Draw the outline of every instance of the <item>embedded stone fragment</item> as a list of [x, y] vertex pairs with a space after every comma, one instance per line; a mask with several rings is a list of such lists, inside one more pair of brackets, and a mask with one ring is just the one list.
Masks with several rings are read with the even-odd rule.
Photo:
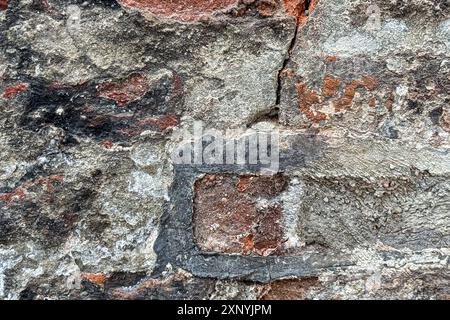
[[276, 198], [287, 186], [288, 180], [280, 174], [272, 177], [256, 176], [242, 176], [238, 177], [227, 175], [222, 176], [208, 175], [196, 182], [195, 191], [194, 233], [197, 243], [202, 250], [206, 251], [228, 253], [237, 253], [245, 255], [252, 254], [260, 255], [281, 254], [284, 237], [282, 223], [282, 210], [281, 203]]

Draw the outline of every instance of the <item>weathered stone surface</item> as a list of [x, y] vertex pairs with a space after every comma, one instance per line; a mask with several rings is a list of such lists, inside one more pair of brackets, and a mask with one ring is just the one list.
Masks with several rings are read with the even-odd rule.
[[174, 17], [181, 20], [191, 21], [200, 19], [206, 15], [211, 14], [217, 11], [224, 11], [228, 8], [234, 7], [238, 4], [239, 0], [216, 0], [212, 1], [206, 0], [177, 0], [166, 3], [156, 0], [122, 0], [121, 3], [125, 6], [151, 12], [154, 15], [167, 18]]
[[[0, 0], [0, 299], [449, 299], [450, 187], [449, 179], [450, 99], [450, 8], [446, 0], [338, 0], [215, 0], [211, 1], [95, 0]], [[246, 128], [279, 133], [279, 173], [266, 176], [258, 165], [180, 164], [171, 159], [187, 129], [201, 120], [208, 130], [242, 129], [232, 134], [233, 139], [243, 139]]]
[[450, 14], [448, 4], [444, 1], [438, 1], [433, 5], [426, 1], [403, 1], [401, 5], [394, 5], [389, 1], [378, 1], [374, 4], [380, 9], [379, 23], [371, 25], [366, 12], [368, 5], [363, 1], [344, 1], [334, 2], [325, 0], [318, 3], [307, 24], [299, 29], [296, 42], [286, 69], [282, 72], [283, 86], [281, 101], [281, 123], [296, 127], [307, 127], [312, 126], [323, 129], [331, 128], [360, 136], [370, 134], [376, 137], [414, 141], [421, 144], [439, 146], [446, 150], [448, 146], [448, 131], [442, 119], [447, 112], [449, 87], [448, 68], [449, 48], [447, 27]]

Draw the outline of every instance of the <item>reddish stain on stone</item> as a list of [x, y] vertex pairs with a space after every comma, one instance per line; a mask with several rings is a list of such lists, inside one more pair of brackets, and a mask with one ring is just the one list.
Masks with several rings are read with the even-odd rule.
[[100, 142], [100, 145], [107, 149], [111, 149], [113, 146], [114, 145], [112, 141], [110, 140], [104, 140]]
[[0, 194], [0, 201], [8, 203], [24, 199], [27, 194], [27, 190], [36, 185], [42, 185], [46, 186], [47, 192], [50, 193], [53, 191], [53, 187], [52, 182], [58, 182], [63, 181], [64, 177], [60, 175], [53, 175], [46, 177], [40, 177], [34, 180], [28, 181], [24, 183], [11, 192], [7, 193]]
[[0, 10], [6, 10], [8, 7], [8, 0], [0, 0]]
[[174, 72], [173, 83], [173, 88], [174, 92], [172, 97], [175, 96], [179, 95], [183, 95], [184, 87], [183, 79], [182, 78], [179, 74], [175, 73]]
[[329, 63], [337, 61], [337, 56], [333, 55], [329, 55], [325, 57], [325, 61]]
[[14, 201], [24, 199], [26, 195], [25, 190], [26, 189], [20, 188], [17, 189], [13, 191], [14, 192], [0, 194], [0, 201], [9, 203]]
[[120, 106], [124, 106], [133, 101], [137, 100], [143, 96], [149, 89], [146, 77], [140, 74], [134, 74], [129, 76], [126, 80], [118, 82], [106, 82], [99, 85], [97, 89], [98, 89], [99, 96], [107, 98], [115, 101]]
[[50, 176], [46, 178], [45, 178], [41, 181], [38, 183], [43, 183], [46, 185], [47, 191], [47, 192], [52, 193], [54, 189], [52, 182], [56, 181], [57, 182], [63, 181], [64, 177], [59, 175], [54, 175], [56, 176]]
[[314, 122], [319, 122], [327, 119], [327, 115], [319, 111], [313, 111], [313, 107], [321, 103], [321, 99], [319, 95], [316, 91], [308, 89], [305, 83], [301, 83], [296, 84], [298, 96], [299, 109], [308, 119]]
[[145, 295], [146, 292], [151, 291], [159, 291], [168, 292], [179, 289], [179, 283], [185, 283], [192, 279], [192, 275], [180, 269], [174, 273], [170, 274], [163, 278], [150, 278], [145, 280], [141, 282], [136, 286], [117, 289], [113, 290], [111, 293], [112, 296], [117, 299], [132, 299], [134, 300]]
[[360, 86], [362, 86], [366, 88], [371, 91], [375, 90], [377, 88], [378, 84], [377, 80], [374, 78], [370, 76], [366, 76], [359, 80], [357, 81], [357, 85]]
[[158, 127], [161, 131], [177, 126], [179, 124], [179, 120], [177, 116], [173, 115], [165, 115], [167, 116], [155, 117], [149, 118], [141, 120], [138, 125], [141, 126], [153, 125]]
[[374, 108], [376, 107], [376, 98], [374, 97], [372, 97], [370, 98], [368, 103], [369, 107]]
[[62, 181], [64, 180], [64, 176], [60, 175], [53, 175], [47, 178], [50, 179], [52, 181]]
[[377, 87], [377, 81], [372, 77], [367, 76], [360, 79], [351, 81], [351, 83], [347, 84], [342, 97], [336, 101], [333, 104], [336, 111], [339, 112], [343, 110], [347, 110], [351, 108], [354, 98], [356, 94], [356, 90], [359, 88], [365, 88], [371, 91]]
[[324, 79], [323, 84], [322, 95], [325, 97], [332, 97], [336, 95], [338, 91], [340, 85], [342, 81], [341, 80], [330, 75], [327, 75]]
[[388, 97], [385, 103], [385, 108], [390, 112], [394, 111], [393, 110], [394, 98], [395, 100], [394, 94], [391, 92]]
[[85, 279], [97, 285], [102, 286], [104, 285], [107, 279], [107, 276], [103, 274], [99, 273], [100, 274], [84, 273], [80, 276]]
[[135, 8], [147, 11], [159, 17], [168, 18], [172, 18], [184, 21], [196, 21], [217, 11], [223, 11], [238, 5], [239, 0], [173, 0], [169, 1], [153, 0], [118, 0], [125, 7]]
[[310, 289], [318, 285], [319, 281], [317, 277], [309, 277], [311, 278], [278, 280], [271, 283], [268, 286], [265, 293], [259, 298], [262, 300], [300, 300], [305, 299], [305, 296]]
[[[324, 79], [321, 94], [309, 88], [302, 82], [296, 84], [299, 108], [302, 113], [312, 122], [319, 122], [328, 119], [328, 115], [318, 110], [325, 106], [326, 98], [337, 97], [342, 81], [339, 79], [331, 75], [327, 75]], [[353, 101], [358, 88], [364, 88], [367, 90], [372, 91], [379, 85], [374, 77], [366, 76], [365, 77], [346, 83], [342, 96], [331, 101], [331, 103], [337, 113], [338, 112], [352, 108]], [[376, 102], [375, 98], [369, 99], [369, 104], [371, 107], [375, 107]]]
[[251, 254], [265, 256], [272, 254], [282, 254], [284, 235], [281, 221], [282, 217], [282, 209], [280, 205], [275, 203], [259, 207], [258, 204], [261, 198], [272, 199], [283, 191], [287, 184], [286, 177], [279, 175], [271, 177], [253, 176], [240, 177], [228, 175], [207, 175], [195, 183], [194, 215], [193, 219], [195, 239], [201, 250], [208, 252], [235, 253], [246, 255]]
[[[106, 124], [109, 119], [109, 116], [107, 115], [97, 115], [99, 116], [95, 116], [92, 120], [89, 121], [88, 127], [93, 128], [103, 125], [105, 122]], [[87, 107], [83, 109], [86, 112], [92, 112], [95, 110], [90, 106]]]
[[254, 239], [254, 235], [252, 234], [248, 234], [250, 235], [244, 236], [243, 238], [239, 239], [243, 246], [242, 249], [242, 253], [245, 255], [247, 255], [251, 253], [255, 247]]
[[[147, 130], [156, 131], [163, 131], [174, 127], [179, 124], [179, 120], [178, 116], [174, 115], [164, 115], [160, 116], [154, 116], [141, 119], [131, 123], [126, 127], [120, 128], [115, 131], [123, 136], [130, 137], [134, 137], [139, 135]], [[103, 115], [97, 117], [90, 122], [90, 126], [95, 127], [100, 126], [106, 121], [111, 118]], [[108, 142], [105, 143], [107, 144], [99, 143], [105, 147], [108, 147]], [[120, 120], [119, 116], [114, 118], [115, 119]]]
[[4, 92], [3, 96], [4, 98], [9, 99], [14, 97], [20, 93], [25, 91], [29, 88], [29, 84], [25, 83], [18, 83], [18, 84], [11, 86], [7, 87]]
[[142, 133], [142, 130], [135, 129], [131, 128], [122, 128], [117, 130], [116, 131], [116, 132], [124, 136], [129, 137], [133, 137], [137, 136]]

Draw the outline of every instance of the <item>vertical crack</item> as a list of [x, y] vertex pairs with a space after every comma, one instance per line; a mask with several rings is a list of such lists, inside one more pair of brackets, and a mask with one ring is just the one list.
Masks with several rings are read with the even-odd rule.
[[291, 54], [294, 47], [296, 43], [299, 26], [298, 22], [296, 25], [293, 37], [291, 40], [290, 46], [289, 46], [286, 57], [283, 62], [282, 68], [279, 70], [277, 78], [277, 85], [276, 102], [276, 106], [280, 105], [281, 98], [282, 84], [282, 75], [291, 59]]
[[312, 5], [311, 0], [306, 0], [305, 3], [305, 15], [308, 16], [310, 12], [310, 6]]
[[303, 0], [305, 1], [300, 1], [293, 7], [289, 8], [288, 12], [296, 17], [296, 26], [293, 37], [290, 44], [286, 57], [283, 63], [282, 67], [279, 71], [277, 80], [278, 82], [277, 87], [276, 106], [279, 106], [281, 101], [282, 81], [282, 76], [291, 58], [292, 51], [295, 45], [297, 40], [299, 27], [304, 25], [315, 6], [318, 2], [318, 0]]

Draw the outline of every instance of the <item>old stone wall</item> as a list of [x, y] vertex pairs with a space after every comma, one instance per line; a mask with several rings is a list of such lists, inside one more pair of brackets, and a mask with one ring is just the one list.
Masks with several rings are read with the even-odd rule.
[[[449, 249], [450, 235], [450, 3], [441, 0], [0, 0], [0, 299], [446, 299], [450, 297]], [[186, 143], [186, 134], [193, 131], [201, 125], [205, 137], [224, 132], [228, 146], [245, 140], [250, 149], [250, 132], [264, 133], [255, 147], [270, 139], [267, 161], [252, 162], [250, 151], [232, 164], [195, 158], [195, 146], [203, 148], [208, 139]], [[186, 162], [177, 161], [177, 157], [186, 156], [193, 144], [194, 156]]]

